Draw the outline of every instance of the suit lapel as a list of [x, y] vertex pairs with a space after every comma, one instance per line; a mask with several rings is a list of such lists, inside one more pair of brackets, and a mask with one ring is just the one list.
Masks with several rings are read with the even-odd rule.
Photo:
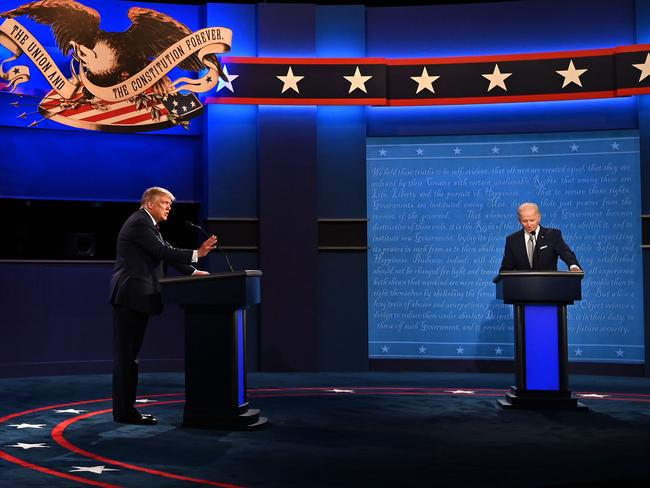
[[528, 259], [527, 248], [526, 237], [525, 239], [526, 234], [523, 228], [518, 234], [516, 238], [516, 248], [519, 250], [520, 256], [527, 265], [530, 270], [531, 268]]
[[153, 222], [153, 221], [151, 217], [144, 209], [140, 209], [141, 213], [143, 214], [143, 218], [145, 218], [147, 223], [152, 227], [159, 240], [164, 243], [164, 239], [163, 239], [160, 231]]

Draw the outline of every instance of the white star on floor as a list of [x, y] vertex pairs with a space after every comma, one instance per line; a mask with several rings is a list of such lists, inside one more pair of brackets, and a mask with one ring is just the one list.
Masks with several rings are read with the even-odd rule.
[[54, 413], [66, 413], [79, 414], [85, 412], [87, 412], [87, 410], [81, 410], [75, 409], [69, 408], [71, 409], [59, 410], [54, 410]]
[[534, 145], [530, 147], [531, 151], [531, 153], [538, 153], [539, 149], [539, 147], [535, 145]]
[[14, 445], [9, 445], [6, 447], [10, 447], [21, 448], [25, 450], [26, 450], [34, 448], [47, 448], [51, 447], [44, 444], [46, 443], [37, 443], [35, 444], [21, 443], [20, 442]]
[[387, 155], [387, 151], [383, 148], [379, 150], [379, 155], [383, 157]]
[[342, 393], [355, 393], [355, 390], [351, 389], [337, 389], [336, 388], [332, 389], [324, 390], [325, 392]]
[[76, 466], [72, 466], [73, 469], [69, 470], [69, 472], [89, 472], [97, 474], [102, 474], [107, 471], [119, 471], [118, 469], [108, 468], [104, 465], [98, 466], [82, 467]]
[[381, 349], [382, 352], [384, 353], [388, 353], [390, 348], [388, 346], [384, 345]]
[[644, 63], [637, 64], [633, 64], [633, 66], [641, 71], [640, 75], [639, 82], [643, 81], [646, 77], [650, 76], [650, 52], [648, 55], [647, 53]]
[[420, 354], [422, 354], [426, 353], [426, 347], [422, 346], [420, 346], [419, 349], [418, 348]]
[[153, 403], [158, 401], [156, 400], [152, 400], [148, 399], [144, 398], [146, 399], [137, 399], [136, 398], [135, 403]]
[[500, 152], [500, 148], [495, 146], [491, 149], [493, 155], [494, 154], [499, 154]]
[[462, 355], [464, 352], [464, 348], [461, 346], [459, 346], [456, 350], [457, 354]]
[[610, 145], [612, 148], [612, 150], [619, 150], [619, 143], [615, 142], [614, 142]]
[[571, 151], [574, 152], [578, 151], [579, 146], [577, 144], [573, 143], [570, 147]]
[[362, 76], [359, 68], [357, 65], [355, 72], [353, 76], [343, 76], [350, 83], [349, 94], [353, 92], [354, 90], [359, 89], [365, 93], [367, 93], [366, 86], [365, 88], [365, 83], [373, 77], [371, 76]]
[[418, 83], [418, 88], [417, 86], [416, 94], [420, 92], [425, 89], [430, 91], [431, 93], [435, 93], [433, 86], [432, 87], [433, 82], [440, 78], [439, 76], [429, 75], [426, 67], [423, 67], [422, 74], [419, 76], [412, 76], [411, 79]]
[[223, 73], [226, 78], [229, 81], [225, 81], [220, 77], [217, 85], [216, 92], [219, 92], [222, 88], [226, 88], [234, 94], [234, 90], [231, 82], [239, 77], [239, 75], [229, 74], [227, 65], [223, 64]]
[[610, 396], [611, 395], [594, 394], [596, 393], [592, 394], [578, 394], [577, 396], [581, 398], [605, 398]]
[[456, 147], [453, 149], [454, 155], [460, 155], [462, 151], [462, 149], [458, 147]]
[[572, 60], [571, 60], [567, 69], [565, 70], [559, 70], [555, 72], [564, 77], [562, 88], [564, 88], [571, 83], [574, 83], [579, 86], [582, 87], [580, 76], [585, 73], [589, 69], [576, 69]]
[[418, 156], [422, 156], [424, 151], [422, 150], [424, 149], [418, 148], [416, 149], [416, 153]]
[[15, 427], [18, 429], [30, 428], [33, 429], [40, 429], [44, 428], [47, 424], [35, 424], [24, 423], [20, 424], [11, 424], [7, 426], [11, 427]]
[[511, 73], [501, 73], [497, 63], [492, 73], [484, 74], [481, 75], [490, 81], [489, 86], [487, 90], [488, 92], [497, 86], [502, 88], [503, 90], [507, 91], [507, 88], [505, 84], [505, 80], [513, 74]]
[[583, 351], [581, 350], [583, 349], [578, 348], [574, 350], [574, 351], [576, 357], [578, 356], [582, 356]]
[[616, 352], [617, 357], [624, 357], [624, 353], [626, 353], [621, 349], [619, 348]]
[[304, 76], [298, 76], [293, 74], [292, 68], [290, 65], [286, 75], [282, 76], [276, 76], [283, 84], [282, 93], [290, 89], [296, 91], [294, 92], [299, 93], [298, 82], [304, 78]]
[[495, 354], [498, 355], [502, 355], [503, 351], [503, 350], [499, 345], [496, 349], [495, 347]]
[[475, 394], [475, 391], [469, 390], [448, 390], [444, 392], [455, 394], [460, 394], [471, 395]]

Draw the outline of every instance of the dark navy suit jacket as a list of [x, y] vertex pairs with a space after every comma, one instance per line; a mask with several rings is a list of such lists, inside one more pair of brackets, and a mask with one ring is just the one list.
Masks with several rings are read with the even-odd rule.
[[119, 233], [117, 241], [116, 261], [111, 281], [110, 303], [125, 306], [134, 310], [150, 314], [159, 314], [162, 310], [162, 305], [159, 280], [164, 275], [163, 264], [170, 264], [184, 274], [192, 274], [195, 269], [191, 264], [193, 251], [174, 248], [164, 240], [154, 225], [152, 219], [145, 210], [141, 209], [132, 214], [123, 225]]
[[558, 257], [562, 259], [569, 267], [572, 265], [580, 266], [574, 253], [565, 242], [559, 229], [540, 227], [533, 258], [533, 265], [531, 269], [526, 250], [525, 233], [523, 229], [508, 236], [506, 240], [504, 255], [501, 265], [500, 271], [511, 271], [515, 270], [532, 271], [553, 271], [557, 270], [557, 265]]

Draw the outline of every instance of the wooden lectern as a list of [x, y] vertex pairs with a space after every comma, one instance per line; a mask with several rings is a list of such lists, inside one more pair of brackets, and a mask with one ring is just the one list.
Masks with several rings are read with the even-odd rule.
[[182, 427], [245, 429], [257, 428], [268, 420], [260, 415], [259, 410], [249, 408], [246, 389], [245, 342], [246, 307], [260, 303], [260, 285], [261, 271], [250, 270], [197, 276], [166, 278], [161, 280], [163, 302], [178, 304], [183, 308], [185, 319], [185, 403]]
[[493, 281], [496, 285], [496, 297], [514, 306], [515, 346], [515, 370], [516, 384], [498, 404], [505, 408], [574, 410], [587, 408], [571, 396], [568, 379], [567, 306], [581, 299], [581, 281], [585, 275], [581, 272], [535, 271], [509, 271], [500, 273]]

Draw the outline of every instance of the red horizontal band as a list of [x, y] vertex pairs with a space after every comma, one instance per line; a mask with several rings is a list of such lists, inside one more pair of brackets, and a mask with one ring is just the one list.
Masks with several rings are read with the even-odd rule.
[[359, 64], [363, 65], [374, 64], [386, 64], [386, 58], [281, 58], [249, 57], [221, 57], [222, 63], [251, 64], [279, 64], [283, 65], [290, 64], [309, 64], [316, 65], [320, 64], [327, 65], [338, 65]]
[[602, 49], [556, 52], [533, 53], [517, 54], [495, 55], [465, 56], [457, 57], [422, 58], [402, 59], [386, 59], [386, 65], [410, 65], [433, 64], [451, 64], [508, 61], [533, 60], [570, 58], [611, 55], [615, 53], [615, 48], [605, 48]]
[[348, 99], [326, 98], [247, 98], [225, 97], [207, 97], [204, 104], [238, 104], [261, 105], [386, 105], [388, 101], [384, 98], [352, 98]]
[[431, 99], [405, 99], [389, 100], [388, 106], [410, 106], [471, 104], [500, 103], [530, 102], [539, 101], [567, 100], [578, 99], [607, 98], [612, 98], [616, 97], [616, 91], [603, 91], [599, 92], [571, 93], [540, 95], [495, 96], [477, 97], [449, 98]]

